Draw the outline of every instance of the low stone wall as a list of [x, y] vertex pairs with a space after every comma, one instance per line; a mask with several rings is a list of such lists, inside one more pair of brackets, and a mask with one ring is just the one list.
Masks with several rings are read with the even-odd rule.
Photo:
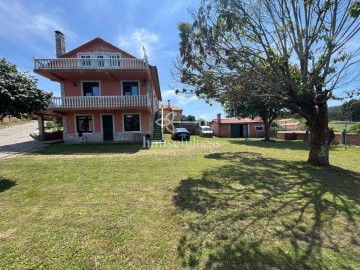
[[[349, 145], [353, 145], [360, 146], [360, 134], [352, 133], [348, 133], [347, 136], [347, 144]], [[335, 137], [332, 143], [333, 144], [343, 144], [343, 140], [342, 136], [343, 136], [341, 132], [336, 132], [335, 135]]]
[[44, 132], [43, 139], [46, 141], [55, 140], [59, 140], [63, 139], [63, 133], [62, 131], [58, 131], [56, 132]]
[[85, 133], [81, 136], [83, 137], [79, 137], [77, 133], [75, 134], [64, 134], [64, 142], [68, 143], [72, 143], [91, 142], [102, 142], [103, 140], [103, 134], [101, 133]]
[[[300, 140], [307, 141], [306, 135], [306, 131], [277, 131], [276, 135], [276, 139], [289, 140]], [[353, 145], [360, 146], [360, 134], [351, 133], [347, 133], [347, 144], [349, 145]], [[332, 143], [332, 144], [336, 145], [337, 144], [343, 144], [343, 137], [342, 139], [343, 134], [340, 132], [335, 132], [335, 137]]]
[[306, 141], [306, 131], [277, 131], [276, 134], [276, 139], [289, 140], [301, 140]]
[[[68, 143], [77, 143], [90, 142], [88, 143], [95, 142], [93, 143], [103, 142], [103, 134], [101, 133], [84, 133], [82, 137], [79, 137], [77, 133], [75, 134], [68, 134], [64, 135], [64, 141]], [[148, 134], [152, 134], [149, 132], [115, 132], [114, 135], [114, 142], [140, 143], [143, 142], [143, 137]]]

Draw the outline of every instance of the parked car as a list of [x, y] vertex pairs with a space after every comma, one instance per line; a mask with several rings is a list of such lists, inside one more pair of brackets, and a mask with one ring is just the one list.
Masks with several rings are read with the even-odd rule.
[[206, 137], [211, 137], [213, 136], [213, 132], [211, 128], [212, 127], [206, 126], [200, 126], [199, 129], [199, 136]]
[[185, 128], [175, 128], [174, 132], [171, 135], [171, 139], [174, 140], [178, 140], [185, 141], [183, 140], [190, 141], [190, 135], [189, 131]]

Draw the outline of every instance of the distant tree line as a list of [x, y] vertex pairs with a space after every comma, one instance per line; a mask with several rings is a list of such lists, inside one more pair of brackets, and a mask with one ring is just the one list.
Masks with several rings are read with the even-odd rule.
[[196, 120], [195, 116], [191, 115], [185, 116], [187, 115], [182, 115], [181, 117], [181, 121], [196, 121]]
[[347, 120], [356, 122], [360, 121], [360, 99], [353, 99], [339, 106], [337, 106], [329, 107], [329, 120], [332, 121], [343, 121]]

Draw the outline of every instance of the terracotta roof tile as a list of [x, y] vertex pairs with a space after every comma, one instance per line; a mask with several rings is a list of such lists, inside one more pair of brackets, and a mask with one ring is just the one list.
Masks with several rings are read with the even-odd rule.
[[[232, 124], [249, 123], [261, 123], [263, 122], [261, 118], [257, 117], [253, 118], [255, 119], [247, 118], [239, 118], [241, 119], [235, 118], [231, 118], [221, 119], [221, 123], [228, 124]], [[217, 119], [214, 119], [210, 122], [217, 122]]]
[[[173, 111], [177, 111], [175, 110], [180, 111], [181, 110], [182, 112], [183, 109], [173, 106], [170, 106], [170, 107]], [[169, 107], [166, 105], [159, 104], [159, 109], [163, 109], [162, 108], [166, 109]]]

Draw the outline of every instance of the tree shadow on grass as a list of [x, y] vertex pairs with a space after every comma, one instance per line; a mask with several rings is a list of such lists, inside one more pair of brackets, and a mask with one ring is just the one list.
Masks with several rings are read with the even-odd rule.
[[0, 193], [5, 191], [11, 188], [16, 185], [16, 182], [5, 178], [1, 176], [0, 177]]
[[360, 245], [359, 236], [360, 174], [337, 167], [317, 168], [301, 162], [288, 162], [266, 157], [255, 153], [243, 152], [241, 153], [215, 153], [207, 155], [206, 158], [227, 161], [226, 165], [215, 169], [204, 171], [201, 178], [190, 178], [182, 180], [176, 191], [173, 201], [176, 207], [186, 215], [189, 211], [191, 218], [184, 221], [184, 234], [181, 238], [178, 247], [178, 252], [184, 267], [214, 269], [356, 269], [360, 264]]

